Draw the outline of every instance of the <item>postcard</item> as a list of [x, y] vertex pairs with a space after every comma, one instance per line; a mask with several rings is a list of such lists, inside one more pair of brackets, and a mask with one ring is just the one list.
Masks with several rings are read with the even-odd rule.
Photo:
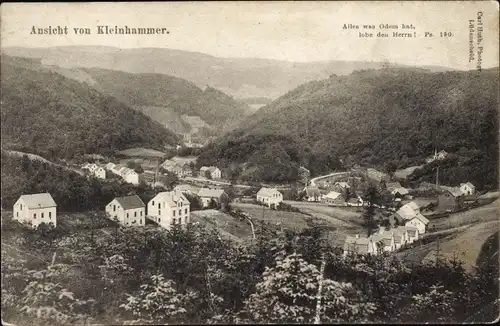
[[499, 311], [499, 71], [499, 6], [497, 1], [199, 1], [195, 2], [3, 3], [1, 7], [1, 118], [1, 319], [3, 325], [146, 325], [189, 324], [474, 323], [498, 321]]

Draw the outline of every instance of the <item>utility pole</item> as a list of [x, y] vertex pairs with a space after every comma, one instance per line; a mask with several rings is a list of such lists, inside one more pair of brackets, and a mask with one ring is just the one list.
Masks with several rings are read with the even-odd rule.
[[[314, 322], [314, 324], [320, 324], [321, 322], [321, 317], [320, 319], [321, 311], [322, 291], [323, 287], [323, 283], [325, 267], [326, 263], [325, 250], [326, 248], [323, 247], [322, 258], [320, 270], [320, 273], [318, 277], [318, 287], [316, 308], [316, 312]], [[327, 237], [327, 242], [328, 244], [330, 234], [328, 232]]]
[[440, 241], [439, 236], [436, 243], [436, 259], [435, 263], [436, 265], [437, 266], [439, 262], [440, 252]]
[[438, 190], [439, 186], [439, 166], [437, 166], [436, 175], [436, 190]]

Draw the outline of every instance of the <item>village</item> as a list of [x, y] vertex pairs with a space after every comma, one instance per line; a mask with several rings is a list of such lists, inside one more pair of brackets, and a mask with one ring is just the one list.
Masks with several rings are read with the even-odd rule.
[[[334, 244], [343, 250], [344, 255], [351, 253], [376, 255], [398, 251], [407, 248], [433, 230], [431, 221], [437, 218], [443, 219], [451, 214], [464, 211], [490, 202], [490, 200], [482, 200], [474, 185], [466, 180], [458, 186], [454, 187], [439, 184], [438, 175], [435, 184], [422, 183], [417, 188], [403, 187], [404, 179], [369, 168], [365, 169], [355, 168], [349, 171], [333, 172], [328, 175], [310, 178], [308, 169], [302, 166], [303, 187], [293, 189], [288, 185], [260, 185], [237, 184], [226, 179], [222, 170], [216, 166], [203, 166], [196, 168], [196, 157], [175, 157], [163, 160], [145, 157], [115, 162], [103, 162], [99, 159], [84, 164], [79, 168], [89, 177], [104, 181], [114, 178], [133, 185], [144, 183], [155, 189], [159, 189], [154, 197], [146, 203], [136, 194], [114, 198], [103, 210], [106, 217], [124, 227], [143, 227], [150, 222], [168, 231], [175, 225], [185, 226], [192, 222], [192, 212], [198, 220], [204, 215], [216, 217], [215, 225], [227, 223], [228, 214], [241, 214], [252, 226], [252, 233], [255, 221], [268, 221], [281, 229], [288, 224], [287, 215], [302, 213], [306, 210], [319, 220], [328, 215], [330, 220], [337, 220], [337, 238]], [[13, 206], [12, 219], [35, 229], [43, 223], [57, 227], [57, 205], [49, 193], [23, 194]], [[448, 153], [437, 151], [427, 159], [427, 163], [444, 159]], [[177, 180], [171, 189], [162, 181], [166, 175], [174, 175]], [[369, 187], [376, 190], [378, 201], [366, 196]], [[368, 210], [371, 223], [362, 223]], [[359, 228], [342, 227], [353, 221]], [[273, 217], [273, 212], [282, 212], [277, 219]], [[350, 219], [341, 221], [344, 213]]]

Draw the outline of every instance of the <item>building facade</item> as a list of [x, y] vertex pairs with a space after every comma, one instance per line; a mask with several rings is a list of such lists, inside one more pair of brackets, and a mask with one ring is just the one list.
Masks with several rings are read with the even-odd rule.
[[114, 199], [106, 206], [105, 211], [107, 217], [112, 220], [117, 222], [121, 225], [126, 226], [145, 226], [146, 210], [146, 206], [140, 198], [136, 195], [131, 195], [133, 196], [118, 197]]
[[262, 187], [257, 193], [256, 198], [258, 202], [263, 204], [269, 207], [275, 207], [279, 206], [280, 203], [283, 202], [283, 195], [277, 189], [273, 188], [268, 188]]
[[169, 192], [159, 192], [154, 198], [149, 201], [147, 213], [148, 218], [154, 221], [164, 228], [169, 230], [174, 224], [187, 225], [190, 221], [190, 201], [179, 191], [173, 191]]
[[57, 225], [57, 206], [51, 195], [47, 193], [23, 195], [16, 201], [13, 207], [13, 219], [18, 221], [21, 223], [29, 225], [34, 228], [37, 228], [41, 223], [52, 224], [55, 228]]

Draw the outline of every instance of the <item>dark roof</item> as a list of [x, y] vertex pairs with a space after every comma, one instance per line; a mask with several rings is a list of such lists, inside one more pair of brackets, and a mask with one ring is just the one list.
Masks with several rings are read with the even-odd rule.
[[132, 195], [130, 196], [120, 197], [114, 198], [117, 200], [124, 210], [132, 209], [137, 208], [143, 208], [146, 206], [145, 205], [138, 195]]

